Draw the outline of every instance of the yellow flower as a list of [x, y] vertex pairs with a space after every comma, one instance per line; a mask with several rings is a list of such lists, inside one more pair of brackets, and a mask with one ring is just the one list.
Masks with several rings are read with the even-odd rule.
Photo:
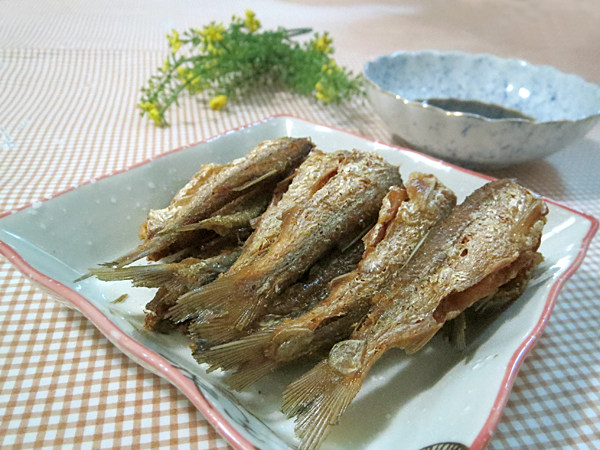
[[224, 38], [222, 34], [225, 30], [225, 28], [222, 23], [217, 24], [214, 22], [204, 28], [201, 33], [200, 33], [206, 42], [214, 42], [223, 40]]
[[167, 38], [173, 54], [177, 52], [181, 46], [181, 42], [179, 38], [179, 34], [176, 30], [172, 30], [172, 34], [167, 34]]
[[156, 126], [161, 126], [162, 124], [159, 111], [157, 110], [159, 109], [154, 108], [148, 112], [148, 117], [153, 121]]
[[315, 96], [318, 100], [321, 100], [324, 104], [331, 102], [333, 98], [330, 89], [324, 89], [324, 88], [321, 82], [317, 82], [315, 86], [316, 91]]
[[178, 66], [177, 69], [178, 78], [183, 81], [187, 78], [187, 74], [188, 70], [184, 67], [182, 66]]
[[162, 126], [162, 120], [156, 103], [152, 102], [142, 102], [137, 106], [142, 110], [147, 113], [148, 117], [153, 121], [156, 126]]
[[217, 95], [209, 101], [209, 105], [211, 109], [215, 110], [219, 110], [224, 107], [227, 101], [227, 99], [226, 95]]
[[321, 71], [327, 73], [325, 74], [331, 75], [336, 71], [340, 68], [339, 67], [335, 61], [336, 60], [330, 59], [328, 64], [326, 64], [322, 65], [321, 70]]
[[315, 48], [320, 51], [324, 53], [328, 53], [332, 51], [331, 47], [330, 46], [332, 42], [332, 40], [329, 36], [327, 32], [326, 32], [321, 36], [319, 36], [315, 43]]
[[170, 67], [170, 62], [168, 58], [164, 60], [162, 68], [162, 72], [165, 73], [167, 72]]
[[259, 20], [255, 18], [255, 13], [248, 9], [245, 12], [245, 20], [244, 22], [247, 29], [252, 33], [256, 31], [260, 28], [261, 24]]

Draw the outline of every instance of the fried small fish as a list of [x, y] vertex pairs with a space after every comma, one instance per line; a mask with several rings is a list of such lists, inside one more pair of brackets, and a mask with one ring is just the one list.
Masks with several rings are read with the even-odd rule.
[[292, 176], [282, 182], [276, 188], [271, 203], [267, 209], [254, 223], [255, 230], [244, 245], [242, 253], [227, 275], [231, 275], [237, 273], [265, 255], [271, 245], [279, 236], [281, 232], [284, 218], [292, 208], [307, 201], [313, 195], [315, 186], [321, 183], [337, 170], [340, 164], [349, 154], [345, 151], [340, 151], [329, 153], [324, 153], [318, 150], [313, 150]]
[[244, 157], [222, 165], [210, 164], [204, 165], [189, 183], [181, 189], [166, 209], [150, 211], [146, 224], [140, 229], [140, 235], [145, 241], [138, 248], [107, 264], [121, 267], [158, 252], [162, 257], [170, 246], [177, 248], [178, 240], [186, 238], [186, 232], [180, 232], [180, 228], [202, 221], [214, 215], [217, 211], [244, 194], [249, 188], [261, 186], [270, 186], [271, 191], [278, 181], [286, 177], [300, 165], [314, 146], [309, 139], [286, 137], [262, 142]]
[[347, 340], [337, 343], [331, 350], [328, 357], [303, 376], [292, 383], [284, 392], [282, 411], [289, 417], [296, 417], [296, 432], [304, 449], [317, 447], [323, 440], [332, 424], [336, 423], [360, 389], [363, 381], [372, 366], [387, 349], [396, 347], [411, 353], [423, 347], [447, 321], [456, 317], [475, 302], [492, 294], [540, 258], [537, 253], [547, 212], [546, 203], [509, 179], [489, 183], [474, 192], [460, 205], [455, 208], [447, 219], [435, 226], [404, 269], [391, 279], [386, 289], [373, 298], [373, 306], [366, 320]]
[[[275, 306], [250, 330], [239, 331], [235, 329], [227, 328], [218, 323], [220, 317], [207, 325], [214, 324], [223, 331], [228, 330], [227, 335], [218, 340], [228, 341], [250, 335], [248, 340], [242, 340], [231, 342], [233, 348], [229, 349], [227, 344], [211, 348], [202, 337], [206, 329], [201, 327], [198, 331], [192, 329], [192, 333], [197, 333], [197, 339], [193, 355], [199, 363], [209, 363], [209, 372], [218, 368], [229, 369], [239, 366], [240, 362], [249, 360], [246, 355], [256, 353], [255, 344], [257, 335], [262, 335], [261, 331], [271, 330], [287, 319], [297, 317], [313, 308], [317, 304], [328, 296], [331, 281], [355, 269], [364, 251], [364, 244], [359, 240], [344, 251], [335, 249], [318, 261], [310, 270], [306, 278], [290, 286], [279, 295]], [[259, 364], [246, 365], [240, 376], [229, 380], [232, 387], [239, 390], [270, 372], [275, 366], [269, 362], [259, 358]], [[228, 347], [217, 364], [212, 364], [206, 357], [212, 355], [212, 348]]]
[[232, 326], [240, 330], [245, 329], [267, 311], [274, 298], [288, 286], [292, 284], [315, 262], [333, 247], [346, 245], [376, 220], [381, 201], [391, 186], [401, 184], [398, 168], [386, 162], [379, 155], [354, 150], [346, 156], [336, 169], [314, 185], [312, 195], [308, 200], [289, 209], [282, 218], [281, 232], [262, 257], [234, 275], [227, 274], [197, 291], [184, 295], [168, 314], [176, 321], [185, 320], [203, 309], [220, 309], [226, 312]]
[[146, 328], [153, 329], [162, 321], [169, 308], [176, 302], [177, 298], [189, 290], [197, 288], [214, 280], [218, 275], [227, 271], [239, 256], [241, 250], [240, 247], [233, 247], [223, 250], [220, 254], [205, 259], [187, 258], [180, 262], [173, 263], [132, 266], [120, 268], [99, 267], [91, 269], [91, 273], [103, 281], [109, 281], [130, 280], [135, 287], [159, 288], [153, 299], [146, 305]]
[[289, 319], [241, 340], [214, 347], [206, 352], [204, 361], [227, 370], [238, 365], [238, 370], [231, 378], [231, 385], [237, 388], [246, 386], [246, 371], [252, 371], [254, 380], [262, 365], [264, 375], [279, 363], [293, 361], [304, 355], [328, 350], [337, 341], [347, 338], [369, 311], [372, 297], [386, 287], [389, 276], [395, 276], [403, 267], [431, 228], [448, 215], [456, 203], [456, 196], [433, 176], [420, 173], [411, 173], [405, 187], [393, 186], [382, 202], [377, 223], [364, 238], [365, 252], [357, 268], [353, 271], [336, 279], [332, 284], [328, 297], [314, 308], [294, 319]]
[[[255, 261], [264, 256], [273, 242], [277, 239], [281, 231], [284, 216], [293, 208], [307, 201], [314, 194], [315, 186], [319, 185], [338, 169], [339, 165], [348, 155], [348, 151], [340, 151], [329, 153], [325, 153], [314, 149], [291, 177], [281, 181], [274, 191], [271, 203], [265, 212], [253, 222], [255, 230], [244, 244], [241, 255], [227, 273], [226, 276], [232, 276], [243, 271]], [[229, 319], [218, 314], [207, 314], [207, 311], [199, 310], [194, 316], [199, 316], [199, 320], [193, 320], [188, 329], [190, 335], [196, 342], [196, 348], [203, 348], [207, 345], [224, 342], [246, 334], [232, 326]]]

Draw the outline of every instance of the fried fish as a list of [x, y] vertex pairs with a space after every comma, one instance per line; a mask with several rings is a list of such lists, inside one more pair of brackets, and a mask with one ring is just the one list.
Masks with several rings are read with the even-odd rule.
[[400, 348], [411, 354], [423, 347], [448, 320], [452, 319], [479, 300], [493, 294], [540, 260], [537, 250], [540, 243], [547, 207], [543, 201], [512, 181], [502, 180], [489, 183], [474, 192], [460, 205], [455, 208], [447, 219], [436, 225], [403, 270], [393, 277], [386, 289], [373, 298], [373, 306], [366, 320], [347, 340], [339, 342], [331, 349], [328, 357], [303, 376], [292, 383], [284, 392], [282, 411], [289, 417], [296, 417], [296, 434], [301, 440], [301, 448], [315, 448], [322, 442], [332, 424], [336, 423], [358, 392], [369, 370], [384, 352], [390, 348]]
[[381, 202], [391, 186], [402, 184], [398, 168], [386, 162], [376, 154], [354, 150], [344, 157], [337, 167], [316, 182], [311, 189], [311, 195], [306, 201], [297, 203], [282, 216], [281, 231], [264, 255], [234, 274], [227, 273], [212, 283], [182, 297], [169, 313], [170, 317], [176, 321], [186, 320], [205, 309], [220, 309], [226, 313], [232, 326], [240, 330], [245, 329], [268, 310], [274, 298], [288, 286], [294, 283], [319, 258], [335, 246], [342, 247], [350, 243], [376, 220]]
[[[290, 286], [279, 295], [273, 307], [269, 309], [269, 313], [260, 320], [253, 329], [241, 331], [225, 327], [218, 323], [220, 317], [208, 324], [216, 326], [227, 334], [219, 337], [218, 341], [230, 341], [234, 339], [239, 339], [229, 344], [219, 345], [211, 348], [202, 336], [206, 331], [206, 327], [201, 327], [197, 330], [191, 329], [192, 333], [196, 335], [196, 343], [193, 355], [199, 363], [209, 363], [209, 372], [218, 368], [229, 369], [239, 366], [240, 362], [251, 360], [256, 353], [256, 347], [261, 341], [257, 336], [262, 336], [265, 331], [269, 332], [287, 319], [294, 318], [310, 310], [328, 296], [331, 281], [355, 269], [361, 259], [364, 249], [363, 243], [359, 240], [343, 251], [335, 249], [315, 263], [304, 280], [298, 282]], [[265, 375], [275, 368], [277, 362], [260, 359], [256, 361], [261, 364], [245, 365], [244, 370], [240, 371], [237, 377], [231, 379], [229, 384], [239, 390]], [[221, 354], [218, 365], [214, 360], [206, 358], [214, 354], [213, 349]], [[248, 340], [239, 338], [248, 335]], [[216, 335], [209, 333], [214, 339]]]
[[377, 223], [364, 238], [365, 252], [357, 268], [353, 271], [336, 279], [332, 284], [328, 297], [314, 308], [294, 319], [289, 319], [240, 340], [214, 347], [206, 351], [202, 361], [221, 368], [230, 369], [237, 366], [238, 370], [230, 379], [232, 386], [236, 388], [246, 387], [248, 378], [244, 372], [250, 371], [254, 381], [258, 372], [266, 374], [279, 363], [293, 361], [307, 354], [319, 353], [330, 348], [335, 342], [347, 338], [369, 311], [372, 297], [387, 286], [390, 276], [395, 276], [401, 270], [432, 226], [447, 216], [456, 204], [456, 196], [432, 175], [412, 173], [404, 187], [393, 186], [384, 198]]
[[107, 264], [113, 266], [122, 267], [139, 259], [157, 254], [156, 259], [183, 248], [179, 243], [187, 238], [188, 231], [181, 231], [181, 227], [188, 227], [211, 217], [222, 208], [246, 193], [249, 189], [261, 187], [272, 190], [278, 181], [290, 175], [304, 160], [314, 146], [309, 139], [285, 137], [262, 142], [244, 157], [223, 165], [213, 164], [204, 165], [188, 184], [181, 189], [169, 206], [163, 209], [150, 211], [147, 221], [141, 228], [140, 235], [145, 240], [138, 248]]
[[[283, 220], [290, 210], [307, 201], [314, 193], [315, 187], [327, 180], [338, 168], [340, 164], [348, 155], [348, 151], [340, 151], [329, 153], [324, 153], [318, 150], [313, 150], [307, 158], [291, 176], [280, 182], [274, 191], [271, 203], [265, 212], [253, 222], [255, 229], [244, 245], [240, 256], [226, 274], [228, 278], [245, 270], [257, 260], [264, 256], [273, 242], [278, 238], [282, 228]], [[207, 344], [224, 342], [245, 334], [234, 328], [227, 317], [221, 314], [210, 314], [209, 310], [199, 310], [193, 315], [196, 320], [192, 320], [188, 329], [191, 336], [196, 342], [196, 348], [204, 348]]]

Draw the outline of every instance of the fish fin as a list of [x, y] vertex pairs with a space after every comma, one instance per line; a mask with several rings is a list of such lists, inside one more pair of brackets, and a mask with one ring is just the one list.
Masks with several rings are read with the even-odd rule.
[[198, 362], [207, 363], [211, 366], [215, 366], [227, 370], [235, 368], [254, 360], [264, 358], [264, 347], [271, 341], [272, 333], [265, 331], [261, 331], [240, 339], [211, 347], [210, 349], [203, 351], [195, 352], [194, 356]]
[[230, 301], [232, 296], [234, 283], [233, 284], [234, 277], [225, 275], [208, 284], [187, 293], [181, 296], [176, 304], [171, 308], [166, 317], [176, 322], [181, 322], [198, 316], [199, 313], [205, 310], [215, 310], [224, 309]]
[[173, 277], [172, 272], [167, 269], [164, 264], [159, 264], [155, 265], [136, 266], [124, 267], [100, 267], [90, 269], [90, 273], [103, 281], [131, 280], [135, 286], [154, 287], [158, 287], [170, 281]]
[[229, 314], [232, 319], [235, 318], [234, 327], [239, 330], [243, 330], [247, 328], [259, 317], [262, 310], [262, 306], [260, 303], [252, 301], [247, 301], [247, 298], [242, 297], [233, 305], [228, 310]]
[[277, 169], [274, 169], [268, 172], [267, 172], [259, 177], [244, 184], [243, 185], [232, 188], [231, 190], [235, 192], [239, 192], [242, 191], [263, 181], [278, 173]]
[[231, 323], [227, 314], [212, 313], [209, 311], [203, 315], [205, 315], [205, 319], [203, 321], [194, 323], [189, 331], [192, 337], [203, 340], [212, 345], [220, 345], [240, 338], [240, 331], [234, 328]]
[[448, 340], [455, 350], [462, 351], [466, 350], [466, 335], [467, 321], [464, 312], [463, 312], [454, 319], [447, 322], [442, 330], [445, 330]]
[[264, 357], [262, 359], [250, 362], [242, 366], [226, 380], [228, 386], [237, 391], [241, 391], [273, 372], [278, 367], [279, 363]]
[[208, 322], [224, 315], [227, 313], [206, 309], [208, 310], [199, 310], [192, 321], [190, 321], [187, 329], [187, 333], [190, 338], [195, 339], [201, 340], [205, 340], [202, 335], [202, 329]]
[[362, 383], [362, 377], [357, 373], [346, 375], [342, 375], [331, 367], [325, 359], [304, 375], [290, 384], [283, 393], [283, 401], [282, 412], [289, 417], [296, 416], [295, 432], [301, 441], [300, 449], [313, 449], [319, 446], [325, 438], [331, 426], [337, 423], [340, 417], [360, 390]]
[[232, 275], [225, 275], [198, 289], [187, 293], [180, 298], [177, 303], [169, 312], [167, 317], [176, 322], [180, 322], [194, 317], [200, 310], [218, 310], [227, 312], [229, 318], [228, 322], [219, 323], [219, 325], [233, 327], [240, 331], [245, 329], [257, 319], [263, 310], [263, 305], [250, 294], [255, 291], [251, 281], [237, 273]]
[[94, 276], [94, 274], [90, 272], [87, 273], [79, 277], [74, 280], [73, 279], [73, 283], [77, 283], [85, 280], [86, 279], [90, 278], [90, 277]]
[[121, 268], [138, 260], [148, 256], [165, 248], [169, 245], [170, 242], [155, 238], [145, 241], [133, 250], [112, 261], [101, 264], [101, 266], [116, 267]]

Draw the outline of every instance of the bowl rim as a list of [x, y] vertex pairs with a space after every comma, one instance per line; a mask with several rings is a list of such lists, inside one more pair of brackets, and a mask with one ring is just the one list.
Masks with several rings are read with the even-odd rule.
[[[430, 49], [422, 50], [400, 50], [389, 54], [381, 55], [365, 63], [362, 73], [368, 87], [374, 88], [384, 95], [391, 96], [410, 107], [415, 108], [429, 109], [436, 113], [455, 118], [463, 118], [492, 123], [507, 123], [536, 125], [540, 124], [549, 125], [567, 123], [576, 123], [600, 118], [600, 102], [597, 112], [576, 118], [569, 118], [554, 120], [544, 120], [520, 118], [490, 118], [475, 113], [456, 111], [451, 111], [426, 103], [427, 99], [421, 101], [409, 100], [401, 95], [382, 87], [367, 74], [368, 68], [384, 59], [395, 59], [401, 56], [411, 56], [430, 55], [439, 57], [444, 56], [456, 56], [469, 59], [484, 58], [499, 61], [524, 65], [545, 70], [574, 79], [585, 87], [597, 91], [600, 99], [600, 86], [586, 80], [579, 75], [572, 73], [565, 73], [550, 65], [534, 64], [526, 60], [518, 58], [506, 58], [485, 52], [473, 53], [455, 50], [449, 51]], [[484, 104], [492, 104], [481, 100], [476, 100]]]

